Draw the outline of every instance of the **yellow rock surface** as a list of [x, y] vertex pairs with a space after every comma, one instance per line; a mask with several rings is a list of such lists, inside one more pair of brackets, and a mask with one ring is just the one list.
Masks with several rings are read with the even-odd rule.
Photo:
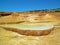
[[49, 35], [43, 36], [22, 36], [14, 32], [8, 31], [2, 28], [0, 28], [0, 45], [60, 45], [60, 28], [55, 28]]

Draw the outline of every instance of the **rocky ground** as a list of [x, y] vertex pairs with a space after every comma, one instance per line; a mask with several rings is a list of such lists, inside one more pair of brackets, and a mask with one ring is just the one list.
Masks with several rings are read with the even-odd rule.
[[[7, 31], [6, 29], [0, 27], [0, 45], [60, 45], [60, 24], [59, 20], [56, 22], [45, 22], [46, 24], [49, 23], [53, 24], [54, 26], [58, 26], [56, 27], [55, 27], [53, 31], [48, 35], [44, 36], [29, 36], [21, 35], [11, 31]], [[59, 18], [60, 14], [59, 15], [58, 13], [57, 18], [60, 19], [60, 16]], [[24, 23], [27, 24], [29, 23]], [[42, 24], [42, 23], [41, 22], [41, 24]], [[0, 25], [1, 25], [1, 24], [0, 23]]]
[[0, 28], [0, 45], [60, 45], [60, 27], [56, 27], [58, 28], [54, 28], [54, 29], [49, 35], [43, 36], [24, 36], [11, 31], [8, 31], [2, 28]]

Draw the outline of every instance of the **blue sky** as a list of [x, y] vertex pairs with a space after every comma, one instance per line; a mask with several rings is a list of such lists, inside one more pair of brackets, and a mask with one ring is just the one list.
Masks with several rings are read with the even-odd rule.
[[60, 8], [60, 0], [0, 0], [0, 13], [1, 11], [10, 12], [21, 12], [25, 11], [34, 10], [47, 9]]

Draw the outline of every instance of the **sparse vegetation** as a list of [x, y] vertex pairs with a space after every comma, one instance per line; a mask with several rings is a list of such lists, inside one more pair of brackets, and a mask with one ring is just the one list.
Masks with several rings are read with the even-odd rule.
[[48, 9], [36, 10], [26, 11], [29, 12], [60, 12], [60, 8], [55, 8], [57, 9]]

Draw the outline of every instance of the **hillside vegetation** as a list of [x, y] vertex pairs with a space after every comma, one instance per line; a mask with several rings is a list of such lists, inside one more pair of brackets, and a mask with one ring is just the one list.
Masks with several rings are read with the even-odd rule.
[[33, 10], [27, 12], [60, 12], [60, 8], [55, 8], [57, 9], [47, 9], [37, 10]]

